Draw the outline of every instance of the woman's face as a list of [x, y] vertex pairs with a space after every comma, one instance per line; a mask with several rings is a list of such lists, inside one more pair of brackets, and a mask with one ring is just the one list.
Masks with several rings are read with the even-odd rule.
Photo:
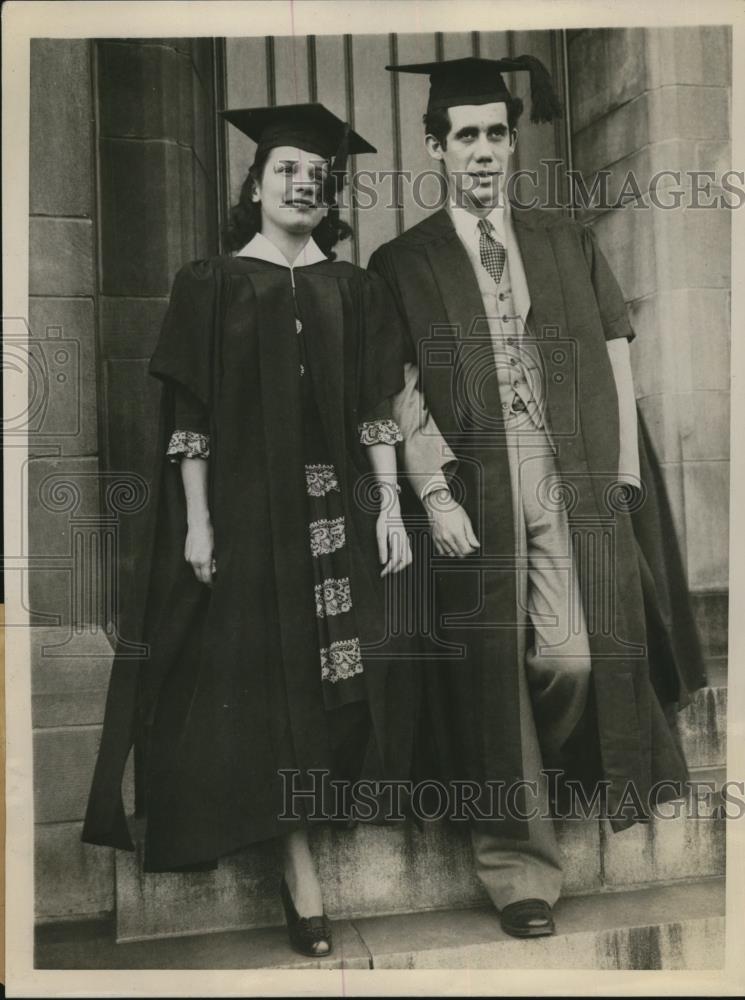
[[255, 186], [253, 200], [261, 203], [262, 219], [262, 232], [266, 233], [275, 227], [285, 232], [294, 234], [311, 233], [327, 213], [327, 206], [322, 204], [323, 182], [328, 172], [328, 162], [319, 155], [289, 146], [281, 146], [270, 150], [261, 179]]

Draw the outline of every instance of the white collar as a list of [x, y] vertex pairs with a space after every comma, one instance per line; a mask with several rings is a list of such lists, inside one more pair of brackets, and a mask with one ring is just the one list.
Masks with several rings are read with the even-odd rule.
[[258, 232], [235, 256], [250, 257], [290, 268], [306, 266], [328, 260], [327, 256], [322, 252], [312, 237], [308, 241], [292, 264], [288, 264], [287, 260], [282, 252], [266, 237]]
[[[478, 242], [480, 231], [478, 227], [479, 217], [469, 212], [464, 208], [451, 201], [448, 207], [454, 226], [461, 237], [473, 243], [474, 239]], [[504, 241], [506, 237], [510, 219], [509, 204], [508, 199], [503, 199], [503, 203], [494, 207], [485, 218], [493, 227], [497, 238]]]

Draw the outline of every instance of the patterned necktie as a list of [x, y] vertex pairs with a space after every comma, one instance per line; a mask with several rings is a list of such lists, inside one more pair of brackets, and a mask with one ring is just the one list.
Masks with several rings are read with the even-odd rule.
[[486, 219], [480, 219], [477, 224], [480, 231], [479, 245], [480, 257], [483, 266], [498, 285], [501, 279], [506, 259], [506, 251], [504, 245], [493, 236], [494, 228], [492, 223]]

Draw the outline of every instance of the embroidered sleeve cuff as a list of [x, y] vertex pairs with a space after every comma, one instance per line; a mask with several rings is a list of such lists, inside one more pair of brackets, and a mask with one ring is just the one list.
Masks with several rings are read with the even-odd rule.
[[184, 431], [176, 430], [171, 436], [166, 454], [172, 462], [177, 463], [183, 458], [208, 458], [210, 453], [209, 444], [209, 436], [204, 434], [191, 431]]
[[384, 444], [394, 445], [404, 440], [398, 425], [393, 419], [380, 419], [371, 421], [366, 421], [358, 425], [358, 429], [361, 444], [365, 445]]

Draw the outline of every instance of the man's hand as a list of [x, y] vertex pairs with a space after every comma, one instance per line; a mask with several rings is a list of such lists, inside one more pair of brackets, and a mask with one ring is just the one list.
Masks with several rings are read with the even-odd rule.
[[430, 492], [422, 499], [429, 517], [436, 554], [463, 558], [473, 553], [481, 545], [475, 535], [468, 515], [462, 506], [457, 503], [448, 489], [438, 489]]
[[197, 523], [188, 525], [184, 554], [186, 561], [190, 563], [199, 582], [208, 585], [212, 585], [212, 577], [216, 570], [216, 564], [213, 556], [214, 544], [212, 523], [208, 520], [200, 519]]

